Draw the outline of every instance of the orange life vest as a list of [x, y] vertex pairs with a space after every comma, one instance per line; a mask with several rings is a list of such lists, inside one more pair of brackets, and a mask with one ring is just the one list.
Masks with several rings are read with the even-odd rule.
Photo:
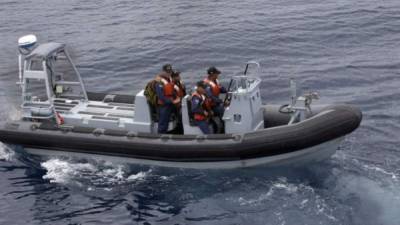
[[[193, 98], [195, 96], [201, 99], [201, 103], [200, 103], [203, 110], [207, 111], [211, 109], [210, 102], [208, 98], [205, 98], [207, 97], [196, 92], [195, 91], [192, 95]], [[198, 121], [201, 121], [207, 119], [207, 118], [204, 114], [194, 113], [194, 119]]]
[[218, 97], [221, 92], [221, 87], [218, 80], [213, 81], [207, 78], [205, 79], [204, 80], [204, 81], [206, 84], [211, 86], [211, 90], [213, 95], [216, 97]]
[[[165, 77], [161, 77], [161, 82], [163, 85], [163, 93], [165, 97], [170, 99], [173, 100], [174, 98], [174, 85], [175, 85], [173, 81], [169, 78]], [[158, 100], [159, 104], [162, 105], [164, 104], [164, 102], [160, 100]]]

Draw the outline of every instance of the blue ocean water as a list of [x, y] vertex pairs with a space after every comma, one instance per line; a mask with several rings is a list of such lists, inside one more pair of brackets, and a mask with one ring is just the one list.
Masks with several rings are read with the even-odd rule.
[[0, 5], [0, 120], [6, 120], [18, 117], [19, 91], [15, 84], [17, 77], [17, 38], [28, 33], [35, 33], [41, 42], [56, 41], [67, 43], [89, 90], [135, 94], [167, 61], [181, 70], [187, 83], [194, 82], [203, 76], [208, 66], [215, 65], [221, 69], [225, 78], [241, 72], [246, 61], [258, 59], [263, 67], [262, 97], [265, 103], [282, 103], [288, 100], [288, 79], [293, 76], [304, 90], [318, 91], [325, 102], [346, 102], [358, 105], [365, 115], [360, 129], [347, 137], [339, 151], [328, 161], [299, 170], [289, 168], [224, 170], [219, 171], [170, 169], [65, 157], [37, 158], [21, 153], [20, 147], [0, 145], [0, 224], [286, 224], [386, 224], [400, 225], [400, 137], [399, 101], [400, 97], [400, 2], [396, 0], [375, 1], [371, 0], [339, 0], [317, 1], [313, 0], [195, 1], [127, 1], [1, 0]]

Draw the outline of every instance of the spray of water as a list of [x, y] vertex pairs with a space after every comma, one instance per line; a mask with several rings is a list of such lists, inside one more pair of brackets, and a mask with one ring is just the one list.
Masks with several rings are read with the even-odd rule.
[[103, 161], [78, 162], [71, 159], [52, 158], [40, 164], [46, 170], [46, 174], [42, 177], [53, 183], [76, 184], [80, 186], [84, 185], [109, 188], [110, 186], [130, 183], [135, 182], [139, 182], [146, 179], [151, 174], [152, 170], [142, 171], [131, 171], [124, 165], [119, 164], [117, 165], [109, 162]]
[[8, 120], [17, 120], [21, 119], [21, 111], [17, 109], [17, 108], [15, 105], [11, 105], [10, 103], [9, 107], [8, 114], [7, 116]]
[[12, 158], [13, 160], [15, 154], [14, 151], [4, 144], [0, 142], [0, 160], [8, 161], [12, 161]]

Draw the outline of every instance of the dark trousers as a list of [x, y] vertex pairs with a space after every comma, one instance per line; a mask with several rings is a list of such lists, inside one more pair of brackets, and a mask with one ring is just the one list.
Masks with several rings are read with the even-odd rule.
[[170, 121], [171, 113], [172, 115], [173, 106], [171, 105], [163, 105], [159, 106], [159, 116], [158, 129], [158, 133], [161, 134], [166, 133], [168, 130], [168, 126]]
[[198, 121], [200, 120], [195, 120], [195, 123], [200, 129], [203, 133], [204, 134], [210, 134], [209, 125], [209, 124], [206, 120]]
[[176, 128], [174, 129], [173, 134], [183, 134], [183, 130], [182, 115], [181, 107], [174, 106], [173, 113], [171, 114], [174, 114], [176, 119], [177, 125], [176, 123]]
[[221, 103], [220, 103], [216, 105], [212, 107], [212, 108], [214, 115], [215, 116], [222, 117], [224, 113], [224, 105]]

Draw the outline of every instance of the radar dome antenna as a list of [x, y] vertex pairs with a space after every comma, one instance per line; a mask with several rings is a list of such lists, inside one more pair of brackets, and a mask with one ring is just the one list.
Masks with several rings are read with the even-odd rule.
[[23, 81], [22, 83], [23, 77], [22, 59], [22, 56], [29, 55], [36, 46], [37, 41], [37, 37], [35, 35], [31, 34], [30, 35], [26, 35], [19, 38], [18, 41], [18, 49], [20, 53], [18, 57], [19, 73], [19, 82], [17, 82], [21, 87], [22, 89]]
[[26, 35], [19, 38], [18, 40], [18, 44], [19, 52], [23, 55], [27, 55], [34, 49], [37, 42], [37, 38], [35, 35], [31, 34], [30, 35]]

